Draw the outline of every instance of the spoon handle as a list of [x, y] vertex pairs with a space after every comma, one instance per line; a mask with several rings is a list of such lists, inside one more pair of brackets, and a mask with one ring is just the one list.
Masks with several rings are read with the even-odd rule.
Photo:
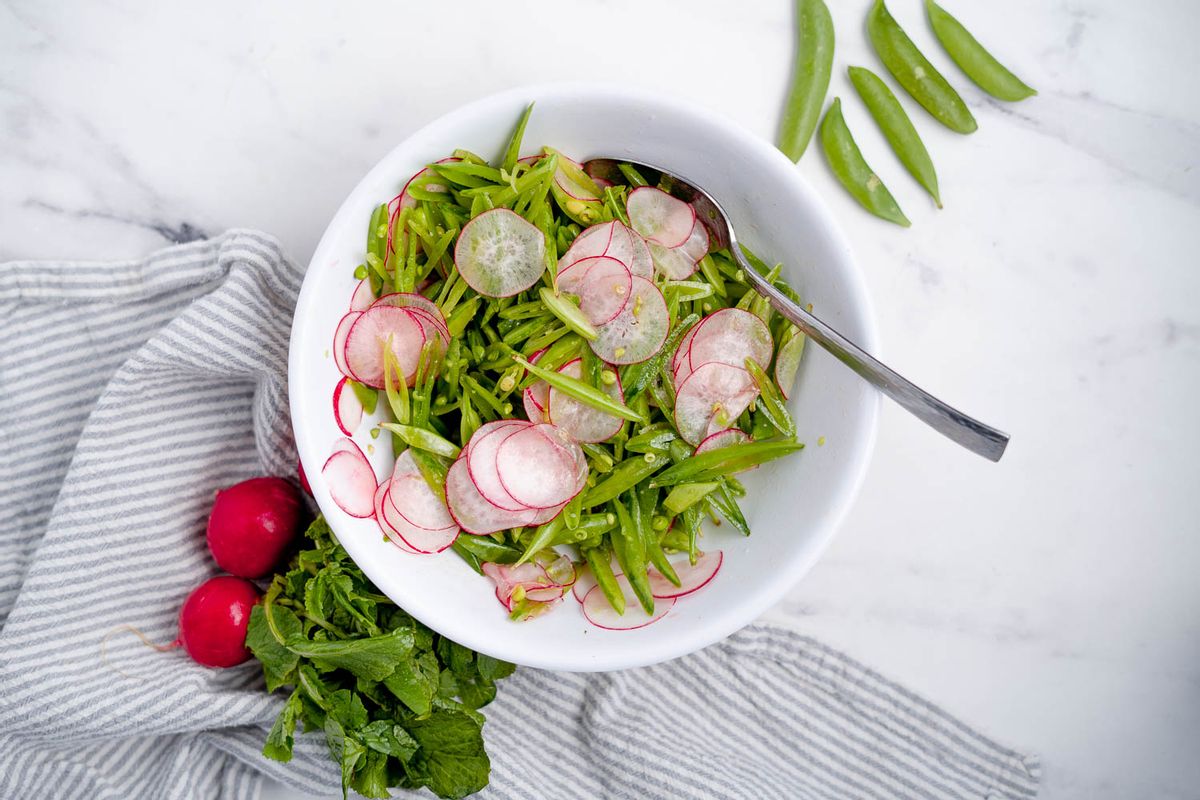
[[730, 248], [748, 278], [758, 292], [768, 298], [775, 309], [791, 321], [809, 337], [893, 400], [937, 431], [969, 450], [994, 462], [999, 461], [1005, 451], [1010, 436], [957, 410], [926, 392], [867, 353], [844, 336], [782, 294], [753, 268], [737, 244], [732, 242]]

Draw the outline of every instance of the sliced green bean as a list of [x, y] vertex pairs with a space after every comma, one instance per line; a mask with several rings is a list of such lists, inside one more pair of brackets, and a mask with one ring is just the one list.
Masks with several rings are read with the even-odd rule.
[[867, 68], [851, 66], [848, 71], [851, 81], [896, 155], [909, 172], [933, 198], [938, 207], [942, 208], [936, 172], [932, 160], [913, 123], [894, 94], [881, 78]]
[[913, 98], [936, 119], [950, 129], [963, 134], [969, 134], [977, 129], [977, 123], [960, 95], [924, 56], [888, 11], [883, 0], [876, 0], [868, 15], [867, 26], [868, 34], [876, 52], [888, 70]]
[[779, 136], [779, 147], [792, 161], [798, 161], [803, 154], [816, 127], [829, 85], [835, 46], [834, 28], [829, 10], [823, 0], [795, 0], [796, 51], [791, 84], [782, 119]]
[[1037, 94], [1036, 90], [1028, 86], [990, 54], [961, 23], [932, 0], [926, 0], [925, 5], [931, 26], [940, 43], [954, 61], [971, 80], [990, 95], [1004, 101], [1016, 102]]
[[821, 140], [823, 151], [834, 175], [848, 192], [865, 208], [876, 216], [904, 227], [910, 227], [910, 223], [891, 194], [864, 159], [843, 118], [839, 98], [835, 98], [821, 125]]
[[606, 393], [582, 381], [560, 373], [543, 369], [531, 363], [521, 356], [513, 354], [512, 358], [529, 372], [564, 393], [594, 408], [616, 416], [636, 422], [646, 422], [643, 418], [623, 403], [616, 402]]

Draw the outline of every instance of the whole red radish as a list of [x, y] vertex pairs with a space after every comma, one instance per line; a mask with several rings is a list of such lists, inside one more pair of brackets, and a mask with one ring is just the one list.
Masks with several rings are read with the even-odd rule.
[[218, 576], [209, 579], [191, 592], [182, 606], [179, 619], [179, 637], [172, 645], [182, 646], [194, 661], [209, 667], [230, 667], [246, 661], [252, 655], [244, 644], [252, 607], [261, 600], [257, 588], [247, 580], [230, 576]]
[[260, 578], [270, 573], [290, 543], [302, 528], [304, 511], [299, 493], [292, 484], [282, 478], [262, 477], [241, 482], [217, 493], [207, 528], [207, 545], [218, 565], [227, 572], [243, 578]]

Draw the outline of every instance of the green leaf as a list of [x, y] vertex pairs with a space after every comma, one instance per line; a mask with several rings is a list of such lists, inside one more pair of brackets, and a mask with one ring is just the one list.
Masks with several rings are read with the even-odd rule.
[[394, 756], [404, 761], [409, 761], [419, 748], [415, 739], [400, 725], [388, 720], [378, 720], [363, 727], [360, 733], [363, 743], [369, 748], [381, 753]]
[[397, 663], [411, 655], [414, 644], [413, 631], [406, 629], [399, 629], [375, 637], [335, 641], [310, 641], [300, 636], [290, 637], [287, 642], [288, 649], [300, 656], [311, 659], [315, 666], [324, 669], [345, 669], [358, 676], [373, 680], [384, 680], [393, 672]]
[[413, 758], [413, 775], [441, 798], [461, 798], [481, 790], [487, 784], [490, 770], [490, 762], [484, 748], [481, 726], [468, 714], [452, 711], [435, 711], [426, 719], [412, 721], [407, 728], [421, 748]]
[[360, 795], [369, 798], [390, 798], [386, 755], [378, 752], [366, 751], [361, 761], [361, 766], [351, 780], [350, 787]]
[[437, 688], [424, 673], [415, 659], [407, 658], [396, 662], [394, 672], [383, 680], [383, 685], [415, 714], [421, 716], [428, 714], [431, 709], [431, 702]]
[[497, 659], [478, 652], [476, 656], [476, 663], [479, 674], [483, 679], [491, 681], [499, 680], [512, 674], [516, 669], [515, 664]]
[[[258, 604], [252, 608], [247, 630], [246, 645], [262, 665], [268, 692], [295, 682], [294, 673], [300, 658], [277, 640], [268, 623], [264, 606]], [[270, 608], [271, 619], [276, 629], [286, 640], [293, 636], [302, 636], [303, 625], [290, 609], [273, 604]]]
[[361, 742], [347, 733], [343, 726], [333, 717], [327, 717], [325, 724], [326, 741], [332, 758], [341, 765], [343, 797], [347, 796], [357, 765], [366, 753], [366, 749]]
[[263, 754], [267, 757], [277, 761], [286, 762], [291, 761], [294, 741], [294, 734], [297, 718], [302, 709], [302, 695], [300, 690], [295, 690], [289, 697], [283, 708], [273, 724], [263, 749]]
[[329, 695], [328, 700], [329, 707], [328, 714], [337, 720], [344, 728], [351, 729], [363, 728], [368, 722], [368, 714], [358, 694], [346, 689], [340, 689]]

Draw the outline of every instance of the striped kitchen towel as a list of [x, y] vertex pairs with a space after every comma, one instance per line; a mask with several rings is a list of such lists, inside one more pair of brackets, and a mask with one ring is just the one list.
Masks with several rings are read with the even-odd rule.
[[[340, 796], [339, 780], [320, 736], [298, 736], [294, 761], [284, 765], [262, 758], [259, 748], [283, 698], [266, 695], [255, 661], [226, 671], [201, 668], [179, 652], [157, 653], [128, 636], [113, 637], [103, 657], [100, 640], [117, 625], [134, 624], [155, 641], [171, 641], [180, 599], [216, 569], [206, 552], [202, 528], [215, 489], [260, 473], [293, 476], [296, 457], [289, 433], [285, 372], [291, 312], [303, 273], [268, 235], [236, 230], [215, 239], [171, 248], [140, 261], [107, 264], [17, 262], [0, 265], [0, 798], [253, 798], [267, 776], [307, 792]], [[485, 797], [644, 798], [1028, 798], [1037, 794], [1038, 763], [988, 739], [927, 702], [836, 651], [793, 631], [757, 625], [692, 656], [650, 668], [600, 675], [561, 674], [522, 669], [502, 684], [485, 729], [494, 768]]]

